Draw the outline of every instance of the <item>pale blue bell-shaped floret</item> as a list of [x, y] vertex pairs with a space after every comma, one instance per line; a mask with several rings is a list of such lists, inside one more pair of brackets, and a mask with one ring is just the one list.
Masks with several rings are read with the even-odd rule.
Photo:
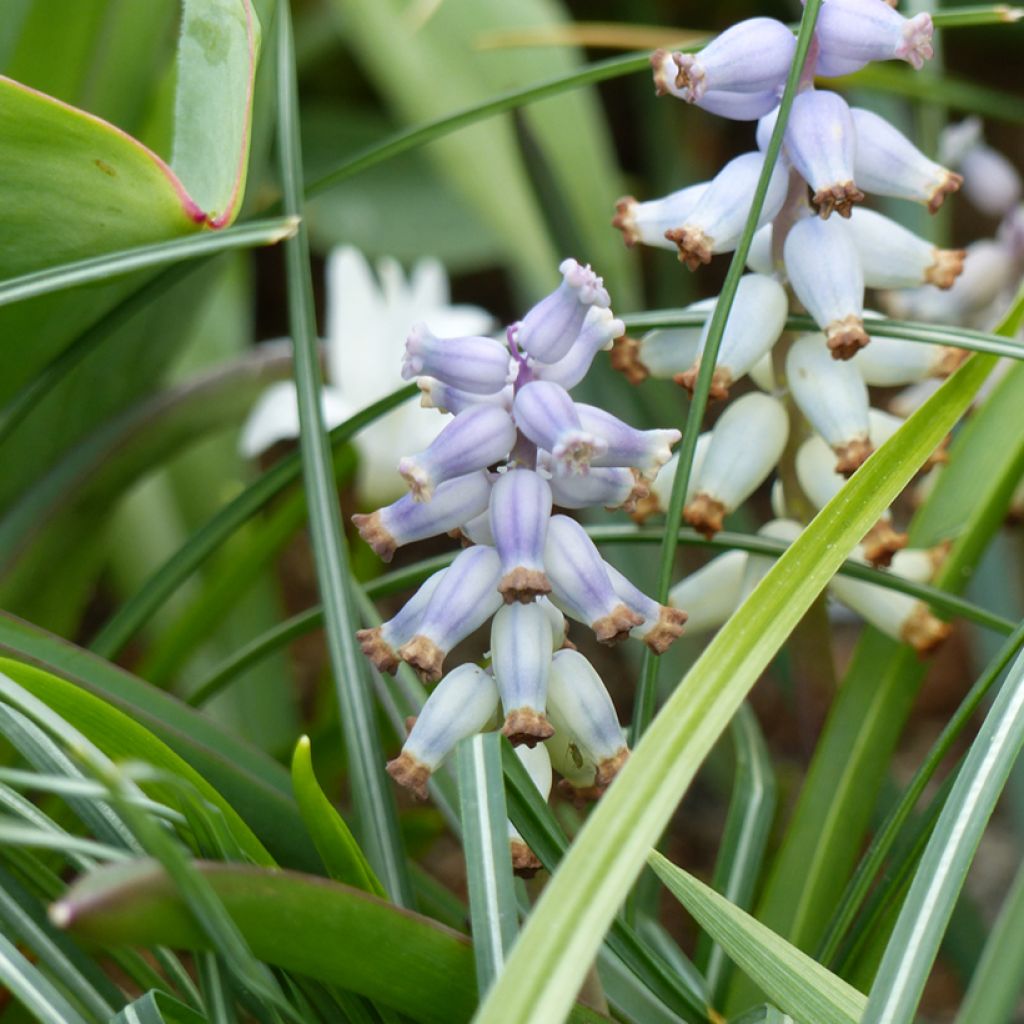
[[571, 258], [563, 261], [558, 268], [564, 279], [556, 290], [530, 309], [515, 331], [515, 342], [533, 358], [548, 363], [555, 363], [567, 354], [579, 335], [589, 310], [593, 307], [608, 308], [610, 299], [601, 279], [588, 265], [584, 266]]
[[964, 249], [941, 249], [889, 218], [872, 210], [862, 208], [855, 211], [850, 221], [851, 233], [861, 262], [865, 286], [875, 288], [906, 288], [930, 284], [942, 289], [949, 289], [962, 271], [966, 253]]
[[696, 480], [696, 493], [684, 510], [685, 521], [709, 538], [721, 530], [724, 516], [734, 510], [764, 482], [782, 455], [788, 435], [789, 424], [784, 405], [779, 399], [759, 392], [750, 392], [732, 403], [721, 416], [712, 430], [710, 444]]
[[791, 395], [802, 413], [833, 450], [837, 458], [835, 470], [848, 477], [863, 463], [873, 450], [869, 439], [868, 392], [862, 377], [852, 363], [833, 360], [823, 335], [811, 334], [797, 338], [787, 354], [786, 373]]
[[402, 379], [409, 380], [422, 375], [433, 377], [458, 390], [485, 395], [500, 392], [511, 380], [510, 354], [505, 346], [494, 339], [483, 337], [470, 337], [443, 339], [436, 337], [425, 324], [421, 323], [413, 327], [407, 338], [402, 371]]
[[949, 636], [950, 626], [933, 616], [927, 606], [911, 596], [880, 585], [838, 574], [829, 583], [829, 592], [836, 598], [886, 635], [911, 645], [922, 657], [932, 652]]
[[755, 273], [770, 276], [775, 274], [780, 268], [776, 266], [772, 250], [772, 224], [765, 224], [753, 236], [747, 258], [746, 267]]
[[[651, 515], [667, 512], [678, 467], [678, 453], [673, 455], [650, 484], [650, 494], [648, 499], [640, 502], [635, 517], [641, 522]], [[697, 437], [684, 503], [689, 502], [695, 494], [702, 466], [711, 442], [712, 432], [708, 430]]]
[[420, 398], [420, 406], [427, 409], [436, 409], [444, 413], [458, 414], [473, 406], [481, 404], [493, 404], [510, 411], [512, 406], [513, 392], [513, 385], [507, 385], [499, 391], [489, 394], [481, 394], [460, 390], [430, 376], [421, 376], [416, 378], [416, 383], [421, 393]]
[[611, 224], [621, 231], [626, 245], [631, 248], [638, 243], [659, 248], [675, 251], [676, 245], [665, 237], [666, 230], [683, 225], [708, 188], [710, 182], [701, 182], [673, 192], [664, 197], [642, 202], [631, 196], [624, 196], [616, 202], [616, 213]]
[[[720, 170], [683, 224], [667, 231], [665, 236], [677, 245], [680, 259], [692, 270], [711, 261], [712, 255], [733, 250], [738, 242], [745, 226], [764, 161], [764, 155], [756, 150], [734, 158]], [[774, 219], [784, 204], [788, 188], [788, 173], [778, 162], [773, 169], [758, 221], [758, 227]]]
[[849, 218], [852, 207], [863, 200], [864, 194], [854, 181], [854, 165], [856, 137], [850, 109], [843, 98], [834, 92], [808, 88], [795, 97], [785, 132], [785, 148], [791, 162], [813, 191], [812, 201], [821, 218], [827, 218], [834, 212]]
[[447, 571], [447, 567], [434, 573], [423, 582], [414, 594], [391, 619], [378, 626], [357, 631], [356, 637], [364, 654], [379, 671], [393, 675], [401, 661], [397, 650], [415, 635], [418, 624], [431, 598]]
[[870, 193], [908, 199], [925, 204], [932, 214], [939, 209], [947, 196], [958, 189], [964, 181], [962, 177], [925, 156], [916, 146], [884, 118], [865, 108], [851, 108], [856, 137], [854, 176], [859, 186]]
[[544, 556], [546, 537], [552, 506], [552, 493], [548, 483], [538, 472], [519, 466], [500, 474], [493, 485], [489, 514], [491, 532], [501, 561], [501, 578], [496, 588], [505, 602], [531, 602], [539, 595], [548, 593], [551, 588], [544, 570]]
[[636, 469], [622, 467], [591, 468], [587, 474], [569, 477], [556, 475], [549, 480], [554, 504], [562, 508], [575, 509], [603, 507], [609, 510], [623, 508], [628, 512], [634, 511], [637, 502], [649, 495], [649, 487]]
[[589, 311], [577, 340], [567, 354], [555, 363], [542, 363], [531, 360], [530, 369], [536, 379], [553, 382], [568, 390], [580, 383], [588, 372], [598, 351], [610, 349], [614, 340], [625, 333], [625, 324], [613, 315], [610, 309], [594, 306]]
[[668, 601], [671, 607], [688, 609], [687, 636], [696, 636], [720, 627], [738, 607], [741, 599], [742, 585], [748, 556], [747, 552], [735, 550], [727, 552], [714, 558], [700, 569], [682, 579], [671, 588]]
[[[739, 604], [744, 601], [773, 567], [778, 557], [753, 553], [749, 553], [740, 587]], [[777, 518], [766, 523], [758, 529], [757, 536], [772, 540], [780, 541], [788, 545], [793, 543], [803, 531], [803, 525], [793, 519]]]
[[911, 18], [904, 17], [883, 0], [828, 0], [821, 7], [815, 31], [820, 48], [816, 68], [818, 74], [827, 77], [847, 75], [859, 70], [870, 62], [897, 59], [904, 60], [918, 71], [933, 54], [933, 23], [929, 13], [920, 13]]
[[767, 352], [751, 368], [748, 375], [752, 383], [761, 390], [769, 394], [773, 394], [781, 388], [776, 376], [771, 352]]
[[[903, 386], [921, 381], [933, 376], [944, 376], [949, 362], [949, 350], [944, 346], [924, 344], [886, 336], [875, 331], [872, 336], [872, 343], [857, 353], [851, 361], [868, 385], [886, 387]], [[869, 321], [881, 315], [865, 310], [865, 320]]]
[[363, 539], [383, 561], [389, 562], [399, 546], [453, 530], [487, 509], [492, 484], [486, 471], [480, 470], [438, 484], [429, 502], [417, 502], [412, 495], [407, 495], [390, 505], [368, 514], [352, 515], [352, 521]]
[[455, 558], [417, 622], [414, 635], [401, 646], [398, 653], [402, 660], [413, 666], [424, 681], [433, 682], [441, 678], [444, 658], [456, 644], [471, 634], [493, 615], [503, 603], [497, 589], [502, 567], [500, 558], [492, 547], [473, 546], [464, 550]]
[[[532, 747], [521, 745], [514, 748], [517, 756], [544, 801], [549, 797], [553, 782], [552, 763], [547, 744], [539, 744]], [[513, 871], [517, 876], [529, 878], [544, 866], [529, 847], [512, 822], [508, 821], [507, 826]]]
[[[733, 383], [741, 378], [770, 351], [784, 328], [788, 311], [788, 301], [784, 287], [772, 277], [760, 274], [747, 274], [740, 278], [733, 304], [730, 310], [716, 359], [709, 395], [713, 399], [725, 399]], [[692, 393], [699, 375], [702, 352], [711, 328], [711, 317], [702, 330], [697, 356], [692, 366], [677, 378], [678, 383]]]
[[1004, 243], [991, 239], [979, 239], [966, 246], [961, 274], [946, 291], [938, 291], [930, 287], [889, 292], [886, 296], [886, 308], [894, 317], [952, 324], [975, 325], [976, 321], [987, 319], [991, 307], [1005, 297], [1005, 293], [1015, 286], [1018, 276], [1011, 253]]
[[631, 631], [631, 636], [642, 641], [654, 654], [662, 654], [682, 634], [687, 615], [685, 611], [674, 607], [661, 605], [643, 592], [612, 565], [606, 562], [606, 569], [616, 593], [629, 607], [643, 617], [643, 622]]
[[599, 675], [587, 659], [577, 651], [563, 650], [554, 655], [551, 664], [548, 693], [549, 715], [557, 733], [571, 736], [583, 757], [597, 765], [593, 784], [600, 788], [608, 786], [628, 758], [628, 747], [613, 703]]
[[506, 458], [516, 441], [517, 431], [510, 414], [498, 405], [481, 404], [469, 407], [454, 417], [428, 447], [418, 455], [403, 457], [398, 464], [398, 471], [408, 484], [413, 499], [421, 502], [430, 500], [437, 485], [451, 478], [485, 468]]
[[552, 661], [552, 628], [548, 614], [537, 601], [527, 604], [514, 603], [502, 606], [494, 617], [491, 629], [491, 648], [492, 668], [501, 698], [505, 719], [502, 731], [514, 745], [524, 744], [532, 746], [552, 736], [553, 729], [545, 714], [547, 700], [549, 672]]
[[[777, 86], [751, 92], [733, 91], [721, 89], [706, 91], [696, 105], [712, 114], [734, 120], [745, 121], [756, 120], [778, 105], [781, 91]], [[689, 89], [676, 85], [681, 70], [675, 59], [682, 55], [663, 50], [656, 50], [650, 58], [656, 94], [660, 96], [670, 94], [691, 103]]]
[[781, 92], [792, 63], [796, 42], [792, 31], [774, 18], [756, 17], [738, 22], [720, 34], [698, 53], [674, 53], [673, 58], [677, 68], [675, 87], [680, 98], [697, 105], [707, 94], [715, 92], [748, 93]]
[[513, 409], [516, 425], [528, 439], [551, 454], [557, 473], [573, 474], [586, 472], [593, 460], [606, 451], [607, 445], [602, 439], [583, 429], [575, 404], [562, 386], [549, 381], [531, 381], [517, 392]]
[[[691, 366], [697, 354], [704, 328], [703, 324], [694, 326], [656, 329], [645, 334], [637, 344], [636, 360], [648, 376], [658, 379], [670, 379], [683, 372]], [[685, 306], [682, 312], [711, 315], [717, 302], [717, 297], [713, 296]]]
[[591, 628], [599, 642], [610, 644], [628, 637], [630, 630], [642, 623], [642, 617], [630, 609], [615, 592], [603, 559], [581, 525], [567, 516], [555, 514], [548, 525], [544, 564], [552, 590], [551, 597], [565, 613]]
[[449, 672], [431, 693], [416, 719], [399, 756], [388, 763], [387, 770], [394, 779], [422, 799], [426, 798], [429, 778], [460, 740], [480, 732], [491, 723], [499, 704], [499, 696], [496, 684], [489, 674], [474, 664], [465, 664]]
[[799, 220], [791, 227], [783, 247], [786, 272], [796, 296], [824, 332], [833, 356], [838, 359], [849, 359], [870, 340], [863, 326], [864, 277], [858, 251], [848, 222], [837, 218], [824, 220], [809, 216]]
[[575, 403], [583, 430], [598, 437], [606, 444], [605, 452], [592, 458], [591, 467], [628, 467], [637, 469], [645, 478], [653, 478], [671, 455], [671, 448], [682, 438], [678, 429], [660, 429], [638, 430], [613, 415], [598, 407], [583, 403]]

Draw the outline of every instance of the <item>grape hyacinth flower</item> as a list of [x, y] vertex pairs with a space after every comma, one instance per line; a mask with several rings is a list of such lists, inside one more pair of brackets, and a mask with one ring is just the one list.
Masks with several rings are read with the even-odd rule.
[[[364, 652], [380, 672], [394, 673], [403, 661], [436, 685], [389, 771], [397, 781], [423, 797], [430, 777], [460, 739], [495, 723], [517, 748], [551, 744], [550, 756], [576, 794], [598, 795], [611, 781], [629, 754], [613, 705], [595, 669], [568, 643], [566, 616], [585, 625], [606, 645], [635, 637], [660, 654], [680, 635], [687, 615], [650, 599], [605, 561], [581, 525], [554, 507], [579, 509], [604, 505], [631, 508], [643, 499], [680, 438], [679, 430], [637, 430], [598, 407], [576, 402], [568, 391], [582, 379], [596, 355], [623, 332], [600, 278], [588, 267], [568, 259], [561, 264], [562, 284], [507, 330], [505, 346], [485, 336], [438, 337], [419, 324], [409, 334], [402, 376], [431, 375], [423, 389], [424, 404], [455, 413], [425, 451], [401, 459], [397, 467], [410, 492], [390, 505], [352, 518], [363, 539], [386, 561], [402, 545], [450, 531], [469, 544], [446, 569], [434, 574], [391, 620], [357, 635]], [[491, 618], [489, 666], [461, 665], [445, 673], [444, 661], [453, 647]], [[509, 833], [518, 867], [536, 866], [515, 831]]]
[[[771, 498], [780, 518], [791, 508], [805, 521], [841, 490], [846, 480], [903, 421], [871, 408], [868, 385], [897, 386], [949, 375], [964, 358], [960, 350], [911, 343], [887, 336], [886, 325], [865, 304], [866, 290], [879, 288], [892, 309], [903, 294], [915, 301], [985, 307], [995, 293], [1004, 292], [1007, 270], [1024, 256], [1024, 215], [1003, 227], [1002, 267], [994, 252], [939, 248], [867, 206], [875, 195], [921, 203], [933, 214], [965, 181], [957, 170], [930, 159], [879, 114], [850, 106], [819, 79], [852, 73], [874, 60], [903, 60], [917, 70], [932, 54], [932, 23], [927, 13], [908, 19], [883, 0], [826, 0], [802, 71], [746, 259], [750, 273], [741, 277], [720, 338], [707, 398], [723, 400], [744, 376], [758, 389], [737, 398], [698, 440], [683, 505], [684, 520], [707, 537], [779, 467]], [[690, 271], [737, 246], [750, 215], [752, 198], [779, 115], [781, 95], [795, 55], [793, 34], [769, 19], [753, 18], [733, 26], [696, 54], [657, 51], [651, 59], [657, 96], [668, 95], [732, 120], [756, 120], [752, 150], [734, 159], [710, 180], [680, 188], [661, 199], [622, 198], [612, 221], [629, 246], [675, 247]], [[692, 393], [696, 389], [716, 298], [688, 305], [681, 324], [614, 341], [611, 363], [635, 385], [650, 377], [673, 380]], [[767, 558], [730, 553], [673, 587], [670, 603], [687, 605], [700, 629], [719, 626], [771, 563]], [[965, 169], [970, 161], [987, 168], [1005, 205], [1019, 196], [1001, 161], [977, 150], [979, 141], [967, 128], [944, 162]], [[908, 540], [887, 512], [863, 539], [859, 555], [877, 565], [893, 564]], [[670, 458], [630, 513], [639, 522], [667, 511], [678, 460]], [[945, 634], [929, 620], [903, 632], [922, 651]], [[767, 534], [791, 540], [802, 527], [791, 517], [765, 527]], [[786, 331], [791, 302], [793, 315], [808, 314], [820, 333]], [[1018, 259], [1005, 259], [1011, 238], [1017, 240]]]

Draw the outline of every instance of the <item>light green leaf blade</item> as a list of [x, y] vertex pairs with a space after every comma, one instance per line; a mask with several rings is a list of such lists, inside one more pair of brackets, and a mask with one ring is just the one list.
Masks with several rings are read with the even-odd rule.
[[980, 839], [1024, 741], [1024, 656], [1017, 656], [966, 757], [928, 843], [870, 991], [862, 1024], [911, 1024], [926, 981]]
[[293, 754], [291, 770], [293, 787], [303, 821], [318, 851], [331, 878], [386, 899], [386, 893], [351, 833], [343, 818], [328, 799], [321, 789], [313, 769], [311, 757], [311, 745], [308, 737], [304, 736], [299, 739]]
[[0, 934], [0, 983], [9, 990], [13, 997], [27, 1009], [40, 1024], [89, 1024], [59, 991], [4, 935]]
[[955, 1024], [1004, 1024], [1011, 1019], [1018, 1001], [1024, 976], [1024, 867], [1018, 869], [1012, 886], [1005, 899], [988, 938], [957, 1015]]
[[771, 999], [801, 1024], [858, 1024], [866, 1000], [862, 994], [709, 887], [700, 882], [655, 851], [650, 854], [649, 864], [663, 882], [702, 927], [708, 931], [738, 965], [755, 980]]
[[[57, 717], [65, 720], [110, 758], [118, 760], [132, 759], [147, 762], [188, 780], [208, 802], [219, 808], [238, 844], [255, 863], [273, 864], [269, 854], [235, 810], [210, 783], [135, 719], [68, 682], [40, 669], [0, 657], [0, 692], [6, 701], [15, 705], [23, 704], [19, 691], [26, 691], [45, 704], [52, 721]], [[152, 786], [152, 795], [174, 807], [180, 802], [175, 791], [160, 784]], [[37, 718], [35, 706], [20, 706], [20, 710], [31, 718]]]
[[518, 930], [518, 916], [514, 893], [501, 758], [500, 735], [492, 732], [466, 738], [457, 749], [460, 815], [463, 847], [465, 857], [478, 987], [481, 993], [487, 991], [500, 971]]
[[[282, 871], [266, 871], [250, 866], [196, 862], [196, 868], [226, 909], [254, 953], [261, 961], [356, 992], [417, 1019], [441, 1024], [469, 1020], [476, 999], [472, 952], [467, 938], [420, 915], [400, 910], [359, 890], [320, 878]], [[151, 861], [140, 861], [113, 870], [96, 871], [75, 883], [50, 912], [72, 935], [108, 946], [165, 944], [175, 948], [204, 949], [208, 944], [167, 875]]]
[[906, 484], [965, 410], [992, 368], [992, 358], [974, 356], [878, 450], [790, 547], [709, 646], [659, 713], [623, 771], [595, 809], [536, 906], [500, 978], [480, 1012], [480, 1023], [527, 1021], [532, 1012], [564, 1014], [605, 931], [698, 768], [752, 685], [861, 536]]
[[[753, 897], [776, 808], [776, 786], [773, 766], [757, 719], [749, 703], [744, 703], [731, 723], [730, 730], [735, 760], [735, 774], [727, 819], [715, 866], [713, 885], [730, 903], [743, 910], [748, 910]], [[710, 1003], [718, 1006], [728, 975], [728, 965], [723, 948], [717, 944], [707, 948], [705, 933], [699, 946], [698, 962], [706, 978]]]

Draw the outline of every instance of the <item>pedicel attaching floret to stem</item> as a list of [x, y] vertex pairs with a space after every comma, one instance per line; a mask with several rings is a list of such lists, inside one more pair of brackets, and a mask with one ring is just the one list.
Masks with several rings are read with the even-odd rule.
[[[659, 655], [681, 634], [687, 614], [652, 600], [604, 560], [581, 525], [565, 514], [552, 515], [553, 508], [621, 507], [631, 510], [644, 500], [681, 437], [679, 430], [638, 430], [599, 407], [575, 402], [569, 391], [583, 379], [594, 359], [624, 333], [601, 279], [590, 268], [570, 259], [561, 264], [562, 283], [505, 332], [504, 342], [484, 337], [438, 338], [419, 325], [408, 336], [403, 376], [417, 379], [424, 406], [455, 414], [425, 451], [402, 458], [397, 466], [411, 492], [389, 506], [352, 518], [361, 535], [385, 561], [402, 545], [448, 532], [466, 545], [447, 568], [433, 574], [389, 621], [357, 633], [361, 648], [379, 671], [393, 674], [403, 661], [435, 687], [413, 723], [400, 755], [388, 764], [388, 773], [418, 796], [425, 796], [430, 777], [462, 737], [497, 725], [518, 749], [534, 748], [541, 753], [521, 754], [540, 791], [546, 795], [552, 776], [546, 743], [558, 746], [555, 764], [565, 769], [575, 794], [600, 795], [629, 753], [613, 705], [594, 669], [568, 639], [566, 614], [589, 627], [603, 644], [636, 637]], [[445, 672], [445, 661], [453, 647], [491, 620], [489, 669], [467, 663]], [[527, 874], [540, 865], [511, 825], [509, 837], [517, 869]]]

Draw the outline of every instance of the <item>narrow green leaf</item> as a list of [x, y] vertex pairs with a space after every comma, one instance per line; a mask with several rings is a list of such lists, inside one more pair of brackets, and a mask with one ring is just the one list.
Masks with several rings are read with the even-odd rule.
[[[189, 780], [206, 799], [220, 808], [239, 844], [256, 863], [268, 864], [273, 862], [265, 849], [234, 809], [210, 783], [135, 719], [98, 698], [45, 671], [6, 659], [0, 660], [0, 695], [34, 720], [45, 714], [44, 728], [64, 718], [108, 757], [117, 760], [136, 759], [150, 762]], [[174, 805], [177, 795], [161, 786], [153, 789], [158, 796]], [[46, 712], [41, 711], [41, 701], [45, 701]]]
[[1024, 111], [1019, 96], [998, 90], [948, 74], [940, 75], [914, 71], [909, 68], [905, 71], [884, 63], [874, 63], [853, 75], [831, 80], [830, 84], [841, 89], [867, 88], [891, 93], [911, 99], [940, 103], [953, 110], [976, 114], [1012, 123], [1024, 123]]
[[[715, 306], [704, 342], [698, 375], [688, 409], [682, 438], [677, 449], [678, 465], [666, 511], [666, 522], [674, 524], [681, 521], [697, 440], [702, 428], [718, 352], [732, 307], [775, 166], [780, 156], [785, 128], [812, 42], [820, 1], [810, 0], [804, 7], [794, 56], [764, 159], [742, 234], [737, 244]], [[631, 729], [634, 744], [642, 737], [654, 716], [656, 708], [658, 663], [650, 649], [644, 650], [634, 704]], [[666, 604], [674, 573], [678, 534], [673, 529], [664, 532], [659, 558], [657, 600]]]
[[387, 895], [348, 828], [343, 818], [324, 794], [318, 782], [312, 766], [310, 741], [306, 735], [297, 742], [293, 755], [291, 769], [293, 787], [303, 821], [318, 851], [331, 878], [383, 898]]
[[[261, 961], [361, 994], [417, 1019], [442, 1024], [470, 1020], [476, 1000], [471, 946], [467, 938], [423, 917], [397, 908], [359, 890], [320, 878], [283, 871], [266, 871], [250, 866], [198, 862], [194, 865], [232, 917], [254, 953]], [[154, 862], [142, 861], [113, 870], [98, 871], [77, 881], [51, 910], [51, 916], [77, 937], [109, 946], [163, 944], [178, 948], [204, 949], [207, 943], [168, 876]]]
[[516, 937], [518, 925], [510, 852], [499, 733], [486, 733], [462, 740], [457, 749], [460, 812], [463, 848], [465, 857], [478, 988], [481, 993], [486, 992], [502, 969], [504, 960]]
[[790, 547], [711, 643], [663, 708], [615, 782], [597, 806], [538, 902], [499, 980], [481, 1009], [480, 1023], [528, 1021], [530, 1013], [564, 1013], [603, 934], [702, 761], [766, 665], [861, 536], [905, 486], [970, 403], [991, 369], [991, 357], [972, 356], [868, 461]]
[[790, 1014], [801, 1024], [859, 1024], [866, 998], [845, 982], [713, 890], [670, 862], [656, 851], [651, 852], [649, 864], [662, 881], [704, 929], [708, 931], [730, 956], [766, 993], [781, 1009]]
[[984, 5], [981, 4], [957, 7], [945, 7], [935, 12], [932, 16], [935, 27], [946, 29], [994, 24], [1012, 24], [1024, 18], [1024, 8], [1007, 4]]
[[295, 221], [287, 217], [249, 222], [220, 232], [155, 243], [58, 266], [18, 277], [0, 283], [0, 305], [10, 304], [48, 293], [106, 279], [146, 268], [157, 267], [188, 260], [206, 258], [224, 251], [273, 245], [293, 234], [297, 228]]
[[[757, 911], [758, 918], [803, 949], [816, 949], [862, 849], [863, 837], [895, 746], [926, 670], [911, 650], [872, 630], [865, 631], [832, 708], [779, 852], [775, 857]], [[1001, 527], [1011, 496], [1024, 471], [1024, 407], [1020, 400], [1024, 369], [1016, 365], [956, 434], [946, 466], [934, 491], [910, 524], [910, 545], [922, 548], [953, 538], [953, 547], [937, 578], [936, 586], [951, 591], [962, 590], [989, 539]]]
[[88, 1012], [105, 1021], [114, 1013], [114, 1005], [120, 1005], [123, 998], [115, 985], [68, 937], [55, 931], [50, 924], [39, 902], [4, 868], [0, 866], [0, 917], [4, 935], [29, 949], [54, 980]]
[[201, 1015], [185, 1004], [163, 992], [154, 990], [147, 993], [125, 1006], [117, 1015], [111, 1018], [110, 1024], [207, 1024], [207, 1017]]
[[998, 916], [987, 939], [980, 959], [958, 1012], [955, 1024], [1004, 1024], [1011, 1019], [1018, 1002], [1024, 977], [1024, 866], [1017, 871], [1013, 884], [1004, 900]]
[[[773, 766], [755, 714], [748, 703], [743, 703], [730, 725], [735, 761], [733, 788], [726, 823], [715, 866], [713, 887], [733, 905], [747, 911], [752, 901], [776, 808], [776, 786]], [[707, 980], [708, 996], [711, 1005], [719, 1005], [728, 979], [728, 961], [721, 945], [708, 945], [705, 932], [698, 947], [697, 963]]]
[[968, 753], [926, 849], [898, 919], [870, 993], [862, 1024], [907, 1024], [911, 1022], [954, 905], [962, 887], [981, 836], [1024, 741], [1024, 656], [1017, 656]]
[[131, 856], [124, 849], [91, 839], [72, 835], [66, 832], [55, 829], [42, 829], [27, 825], [17, 820], [0, 816], [0, 845], [22, 847], [32, 849], [52, 850], [66, 856], [74, 854], [81, 858], [112, 862], [129, 860]]
[[819, 957], [824, 963], [829, 963], [837, 951], [839, 944], [868, 892], [873, 880], [925, 789], [991, 688], [998, 680], [1006, 667], [1024, 644], [1024, 623], [1014, 631], [971, 688], [932, 746], [897, 803], [878, 830], [842, 897], [821, 946]]
[[0, 934], [0, 984], [10, 991], [11, 995], [29, 1011], [40, 1024], [89, 1024], [56, 988], [4, 935]]
[[[999, 334], [968, 328], [884, 318], [878, 318], [868, 321], [873, 333], [920, 343], [951, 346], [1019, 360], [1024, 358], [1024, 346], [1010, 334]], [[707, 313], [667, 309], [627, 315], [622, 318], [628, 329], [645, 330], [660, 327], [692, 327], [703, 326], [709, 318]], [[816, 331], [816, 324], [807, 316], [792, 315], [787, 318], [786, 329], [796, 331]]]
[[[327, 640], [356, 807], [357, 828], [371, 863], [395, 902], [408, 907], [413, 899], [398, 828], [393, 793], [386, 775], [371, 699], [366, 662], [354, 641], [357, 618], [347, 575], [348, 553], [340, 522], [329, 447], [320, 398], [322, 388], [307, 234], [302, 222], [296, 235], [284, 243], [290, 332], [293, 344], [295, 379], [298, 399], [303, 476], [309, 504], [311, 537], [319, 587], [324, 604]], [[302, 218], [302, 174], [296, 77], [289, 5], [283, 2], [278, 8], [278, 144], [285, 213]]]
[[[681, 975], [677, 974], [661, 956], [655, 954], [623, 919], [615, 919], [605, 940], [606, 950], [618, 959], [654, 996], [687, 1021], [704, 1022], [708, 1020], [703, 980], [694, 968]], [[508, 743], [502, 745], [502, 758], [507, 787], [509, 817], [548, 871], [554, 872], [568, 847], [568, 843], [549, 806], [541, 798], [526, 770]]]

